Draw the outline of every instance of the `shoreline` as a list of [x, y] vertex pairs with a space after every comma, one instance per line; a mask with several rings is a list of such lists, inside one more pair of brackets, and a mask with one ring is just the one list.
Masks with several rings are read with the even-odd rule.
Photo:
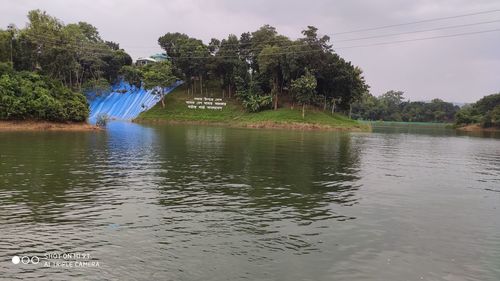
[[221, 110], [197, 109], [190, 108], [187, 102], [192, 101], [192, 97], [185, 95], [185, 87], [178, 87], [165, 97], [165, 107], [158, 104], [148, 110], [143, 112], [137, 117], [131, 121], [136, 123], [165, 124], [185, 124], [215, 126], [221, 126], [239, 128], [305, 130], [340, 131], [370, 132], [372, 127], [368, 124], [362, 124], [355, 120], [352, 120], [341, 114], [337, 113], [333, 114], [313, 107], [308, 108], [304, 119], [300, 108], [292, 108], [288, 106], [283, 106], [277, 109], [268, 109], [251, 113], [246, 111], [240, 102], [235, 99], [226, 98], [224, 102], [225, 104]]
[[80, 123], [75, 123], [71, 122], [65, 123], [45, 121], [32, 121], [34, 120], [26, 121], [8, 121], [2, 120], [0, 123], [0, 132], [11, 131], [101, 131], [102, 129], [98, 127], [84, 122]]
[[140, 124], [174, 124], [197, 125], [224, 126], [222, 127], [239, 128], [266, 129], [285, 129], [296, 130], [319, 131], [333, 131], [356, 132], [371, 132], [371, 126], [348, 126], [344, 127], [340, 126], [338, 127], [327, 125], [311, 123], [307, 123], [291, 122], [287, 123], [283, 122], [266, 121], [250, 122], [228, 122], [212, 121], [180, 120], [158, 119], [149, 119], [137, 118], [131, 121]]
[[457, 127], [456, 130], [464, 132], [500, 132], [500, 128], [491, 127], [487, 128], [485, 128], [482, 127], [478, 124], [469, 124], [471, 125], [460, 126], [462, 127]]

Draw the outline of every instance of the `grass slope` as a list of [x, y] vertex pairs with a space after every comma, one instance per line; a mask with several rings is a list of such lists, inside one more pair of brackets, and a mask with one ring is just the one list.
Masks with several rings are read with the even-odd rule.
[[142, 113], [135, 121], [164, 121], [194, 123], [213, 123], [222, 124], [239, 127], [266, 127], [308, 129], [327, 129], [369, 131], [370, 125], [361, 124], [342, 115], [338, 114], [331, 115], [331, 114], [316, 110], [307, 110], [303, 120], [300, 109], [281, 108], [277, 110], [268, 110], [256, 113], [249, 113], [244, 110], [239, 103], [233, 100], [225, 100], [227, 103], [223, 110], [191, 109], [187, 108], [186, 100], [192, 100], [192, 97], [187, 97], [184, 87], [180, 87], [165, 97], [166, 108], [162, 108], [160, 103], [148, 111]]

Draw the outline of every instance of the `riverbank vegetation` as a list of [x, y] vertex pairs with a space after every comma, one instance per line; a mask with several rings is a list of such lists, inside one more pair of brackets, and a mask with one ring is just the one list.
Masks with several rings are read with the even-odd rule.
[[[347, 113], [352, 103], [368, 91], [361, 69], [340, 57], [334, 52], [328, 36], [319, 36], [317, 28], [310, 26], [301, 32], [304, 37], [294, 40], [279, 34], [273, 26], [265, 25], [253, 32], [246, 32], [238, 36], [232, 34], [223, 39], [212, 39], [209, 44], [205, 44], [200, 40], [181, 33], [167, 33], [157, 41], [170, 57], [172, 74], [185, 81], [183, 98], [180, 92], [167, 97], [167, 106], [163, 110], [157, 107], [141, 115], [139, 119], [166, 119], [171, 120], [233, 122], [239, 124], [255, 122], [259, 123], [270, 122], [276, 124], [295, 123], [323, 125], [333, 127], [358, 127], [358, 123], [341, 116], [336, 112]], [[222, 97], [231, 104], [223, 110], [214, 112], [208, 110], [188, 110], [183, 101], [187, 97]], [[129, 67], [124, 67], [122, 73], [130, 80], [134, 77], [141, 77], [141, 66], [135, 71]]]
[[22, 29], [10, 24], [6, 30], [0, 29], [0, 119], [7, 120], [21, 120], [78, 121], [85, 121], [89, 111], [86, 99], [82, 93], [86, 91], [107, 91], [112, 83], [116, 82], [119, 78], [119, 70], [125, 65], [132, 65], [132, 58], [119, 47], [117, 43], [105, 41], [101, 38], [96, 28], [90, 24], [83, 22], [69, 24], [65, 25], [57, 19], [39, 10], [35, 10], [28, 13], [28, 24]]
[[500, 93], [489, 95], [479, 100], [475, 103], [463, 106], [458, 112], [456, 116], [456, 123], [457, 127], [466, 127], [465, 130], [477, 130], [481, 128], [500, 129]]
[[12, 69], [9, 64], [0, 63], [0, 120], [44, 120], [61, 122], [65, 121], [82, 122], [86, 120], [89, 111], [86, 99], [82, 94], [74, 92], [57, 81], [36, 73], [27, 71], [17, 72]]
[[191, 109], [186, 106], [186, 101], [193, 98], [186, 94], [188, 85], [183, 85], [165, 97], [165, 109], [161, 105], [157, 105], [148, 111], [142, 113], [135, 121], [138, 122], [156, 122], [179, 123], [208, 124], [242, 127], [305, 129], [342, 130], [365, 131], [370, 130], [370, 126], [361, 124], [342, 115], [337, 113], [332, 114], [319, 109], [310, 109], [303, 118], [301, 108], [295, 108], [283, 107], [276, 110], [267, 110], [256, 112], [249, 112], [242, 107], [240, 102], [234, 99], [226, 99], [227, 105], [221, 110]]
[[352, 118], [370, 121], [384, 121], [407, 122], [423, 122], [446, 123], [453, 123], [455, 119], [455, 114], [459, 111], [459, 107], [451, 103], [438, 99], [434, 99], [430, 102], [414, 101], [405, 100], [403, 91], [389, 91], [378, 97], [366, 93], [357, 101], [353, 104], [352, 111]]

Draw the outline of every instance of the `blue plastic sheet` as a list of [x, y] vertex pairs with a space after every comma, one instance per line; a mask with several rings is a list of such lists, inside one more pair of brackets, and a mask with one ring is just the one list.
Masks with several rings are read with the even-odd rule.
[[[154, 90], [146, 90], [143, 88], [137, 88], [124, 81], [122, 81], [112, 86], [112, 92], [99, 95], [91, 92], [87, 94], [87, 98], [90, 105], [90, 109], [89, 122], [94, 124], [98, 115], [105, 114], [111, 119], [118, 120], [131, 120], [137, 117], [142, 112], [148, 110], [160, 101], [161, 97], [159, 94], [155, 94]], [[165, 95], [173, 91], [177, 87], [183, 83], [182, 81], [177, 81], [172, 86], [165, 88], [163, 92]]]

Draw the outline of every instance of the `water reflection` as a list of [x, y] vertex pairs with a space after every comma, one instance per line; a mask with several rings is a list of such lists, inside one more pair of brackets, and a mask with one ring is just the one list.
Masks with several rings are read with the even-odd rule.
[[[352, 148], [351, 135], [334, 133], [329, 136], [315, 134], [300, 132], [293, 133], [285, 132], [286, 137], [275, 131], [229, 130], [222, 128], [186, 127], [168, 127], [159, 132], [160, 142], [164, 143], [161, 154], [165, 156], [162, 163], [164, 171], [161, 175], [166, 182], [161, 188], [168, 193], [184, 193], [189, 197], [196, 197], [200, 194], [189, 196], [194, 192], [203, 192], [207, 195], [224, 195], [230, 202], [241, 197], [244, 208], [261, 208], [271, 213], [275, 211], [271, 208], [289, 209], [299, 214], [304, 213], [296, 219], [315, 219], [314, 212], [332, 202], [340, 204], [352, 204], [357, 201], [354, 194], [357, 169], [359, 165], [359, 151]], [[167, 205], [170, 198], [166, 197], [162, 203]], [[172, 135], [177, 136], [173, 144]]]
[[[333, 280], [390, 280], [419, 279], [423, 276], [442, 281], [462, 275], [471, 280], [487, 280], [496, 274], [489, 262], [499, 259], [500, 225], [495, 221], [498, 194], [500, 149], [495, 139], [456, 137], [446, 133], [380, 132], [365, 134], [242, 129], [195, 126], [148, 126], [129, 123], [111, 122], [106, 133], [1, 133], [0, 141], [0, 260], [8, 261], [14, 254], [40, 254], [46, 251], [88, 251], [105, 265], [97, 270], [49, 268], [42, 270], [25, 267], [13, 267], [9, 262], [0, 262], [1, 277], [10, 278], [66, 280], [71, 279], [206, 280], [236, 279], [275, 280]], [[451, 259], [467, 264], [467, 268], [457, 266]], [[466, 252], [475, 255], [474, 259], [467, 258]]]

